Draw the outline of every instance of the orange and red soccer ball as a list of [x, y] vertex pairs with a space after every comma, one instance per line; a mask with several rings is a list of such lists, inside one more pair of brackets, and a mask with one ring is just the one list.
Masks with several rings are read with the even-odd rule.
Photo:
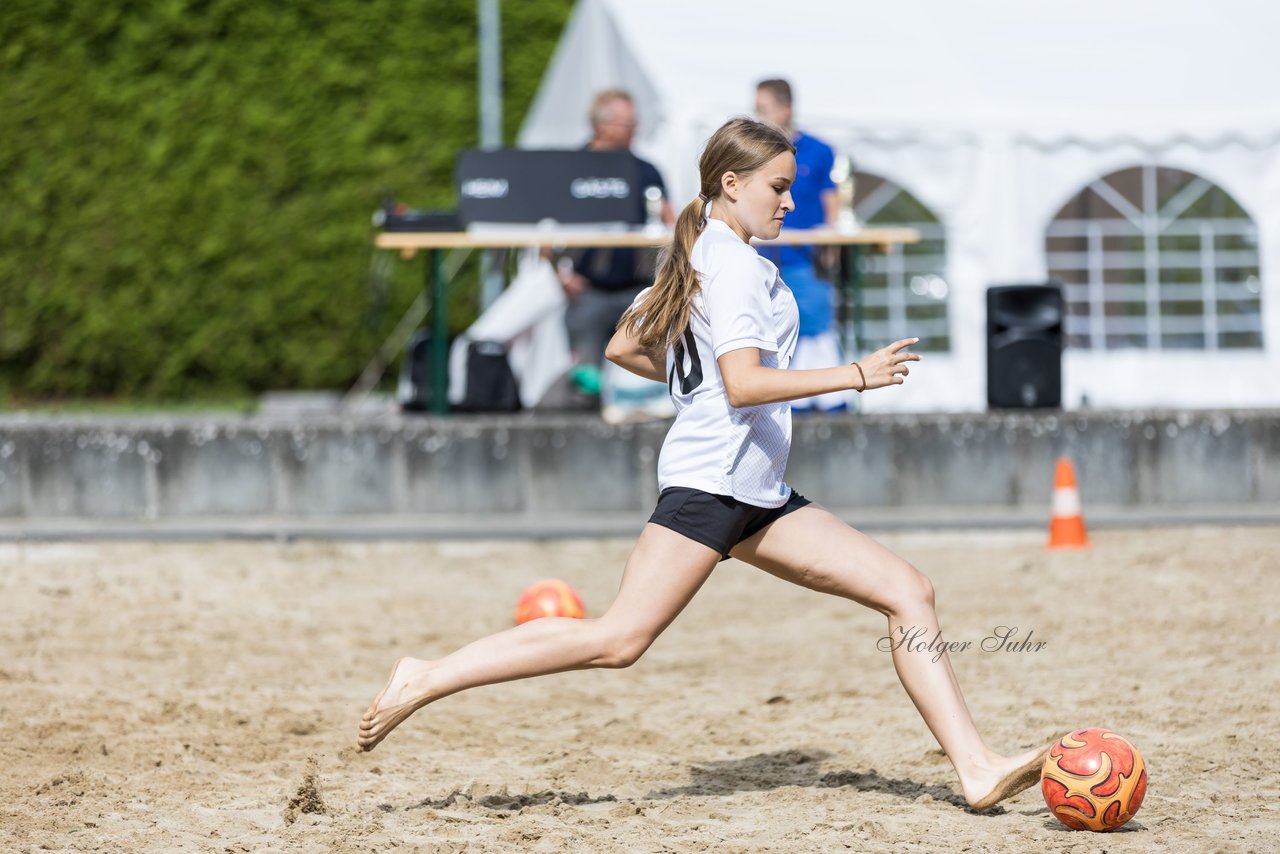
[[545, 579], [535, 583], [524, 590], [518, 601], [515, 612], [515, 623], [521, 624], [540, 617], [555, 616], [577, 618], [585, 618], [585, 608], [581, 599], [574, 589], [564, 581], [557, 579]]
[[1041, 790], [1050, 812], [1061, 822], [1072, 829], [1100, 832], [1115, 830], [1130, 820], [1139, 810], [1146, 792], [1147, 776], [1145, 762], [1135, 747], [1123, 737], [1105, 728], [1094, 727], [1077, 730], [1064, 736], [1050, 750], [1041, 774]]

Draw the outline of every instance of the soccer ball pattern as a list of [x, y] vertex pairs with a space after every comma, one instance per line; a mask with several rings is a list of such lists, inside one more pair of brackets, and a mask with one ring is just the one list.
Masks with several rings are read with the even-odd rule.
[[1042, 794], [1051, 813], [1061, 822], [1072, 829], [1102, 832], [1114, 830], [1122, 826], [1136, 814], [1145, 796], [1147, 781], [1145, 762], [1134, 746], [1121, 736], [1107, 729], [1095, 727], [1077, 730], [1063, 737], [1051, 748], [1042, 770], [1041, 781]]

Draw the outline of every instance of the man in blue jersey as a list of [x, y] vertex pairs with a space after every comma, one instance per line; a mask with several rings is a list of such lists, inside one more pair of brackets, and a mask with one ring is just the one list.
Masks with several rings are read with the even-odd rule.
[[[762, 119], [781, 127], [789, 133], [796, 147], [796, 178], [791, 190], [796, 209], [786, 216], [786, 229], [803, 229], [835, 225], [838, 214], [838, 194], [831, 176], [834, 159], [833, 149], [820, 139], [793, 128], [792, 86], [784, 79], [767, 79], [758, 84], [756, 94], [756, 113]], [[797, 368], [829, 367], [841, 363], [835, 326], [835, 296], [832, 284], [817, 275], [814, 262], [814, 247], [808, 246], [760, 247], [760, 254], [774, 262], [796, 298], [800, 313], [800, 341], [797, 347]], [[828, 411], [844, 408], [845, 402], [842, 395], [825, 395], [820, 397], [793, 401], [793, 409], [800, 411], [812, 409]]]

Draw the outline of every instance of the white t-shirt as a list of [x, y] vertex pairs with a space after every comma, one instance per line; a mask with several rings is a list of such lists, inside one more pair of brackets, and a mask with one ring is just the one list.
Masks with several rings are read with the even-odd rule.
[[736, 409], [729, 404], [716, 359], [727, 352], [748, 347], [760, 349], [762, 366], [786, 370], [794, 353], [798, 331], [798, 307], [790, 290], [783, 282], [775, 265], [761, 256], [720, 220], [710, 218], [690, 253], [692, 265], [700, 275], [701, 287], [694, 299], [686, 332], [667, 352], [668, 385], [678, 414], [662, 446], [658, 464], [659, 489], [688, 487], [733, 498], [758, 507], [779, 507], [787, 502], [792, 492], [783, 479], [791, 442], [791, 409], [788, 401]]

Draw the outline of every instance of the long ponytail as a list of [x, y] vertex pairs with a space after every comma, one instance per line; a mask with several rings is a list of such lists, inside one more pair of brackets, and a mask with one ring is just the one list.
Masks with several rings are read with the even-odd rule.
[[654, 287], [642, 299], [631, 306], [619, 320], [619, 327], [627, 327], [645, 351], [656, 353], [664, 351], [670, 341], [682, 334], [687, 326], [693, 300], [700, 286], [699, 277], [690, 260], [693, 246], [705, 227], [704, 209], [707, 203], [699, 196], [683, 208], [677, 219], [672, 242], [666, 245], [660, 254]]
[[661, 252], [654, 285], [643, 298], [632, 305], [619, 320], [618, 328], [625, 328], [648, 353], [660, 354], [687, 329], [693, 300], [700, 288], [700, 277], [690, 261], [693, 247], [706, 226], [706, 206], [722, 195], [721, 178], [730, 171], [744, 179], [783, 152], [795, 153], [795, 148], [785, 131], [775, 125], [746, 118], [734, 118], [722, 125], [708, 141], [699, 161], [700, 194], [681, 211], [676, 222], [673, 239]]

